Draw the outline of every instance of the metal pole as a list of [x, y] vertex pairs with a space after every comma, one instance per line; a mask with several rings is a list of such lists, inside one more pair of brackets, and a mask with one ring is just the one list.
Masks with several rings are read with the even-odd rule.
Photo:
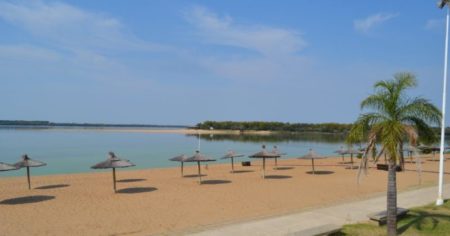
[[436, 205], [441, 205], [444, 203], [443, 198], [443, 183], [444, 161], [444, 153], [445, 131], [445, 121], [446, 99], [447, 68], [448, 60], [448, 45], [449, 23], [449, 8], [447, 8], [446, 21], [446, 30], [445, 47], [444, 68], [443, 89], [442, 112], [441, 134], [440, 151], [439, 176], [438, 197], [436, 201]]

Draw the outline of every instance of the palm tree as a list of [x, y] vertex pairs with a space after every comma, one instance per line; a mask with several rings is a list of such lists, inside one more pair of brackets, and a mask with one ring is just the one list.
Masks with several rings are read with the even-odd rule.
[[437, 139], [431, 125], [439, 126], [441, 115], [439, 109], [425, 99], [418, 97], [411, 98], [407, 96], [406, 90], [417, 86], [417, 82], [414, 75], [409, 73], [397, 73], [392, 80], [379, 81], [374, 84], [375, 93], [369, 96], [361, 102], [361, 110], [369, 110], [367, 113], [361, 114], [352, 127], [347, 140], [350, 142], [363, 139], [368, 143], [361, 162], [361, 167], [357, 177], [361, 174], [361, 170], [367, 171], [368, 153], [375, 148], [376, 143], [381, 145], [380, 155], [384, 152], [388, 157], [388, 175], [387, 198], [387, 232], [389, 236], [397, 234], [397, 222], [396, 218], [397, 202], [396, 171], [397, 160], [401, 165], [403, 162], [403, 143], [408, 141], [411, 146], [416, 146], [418, 141], [429, 142]]

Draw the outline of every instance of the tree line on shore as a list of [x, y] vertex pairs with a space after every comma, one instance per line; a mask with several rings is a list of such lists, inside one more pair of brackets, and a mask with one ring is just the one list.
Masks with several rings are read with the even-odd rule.
[[[196, 129], [209, 130], [209, 129], [226, 130], [233, 130], [248, 131], [252, 130], [259, 131], [272, 131], [295, 132], [309, 132], [326, 133], [345, 134], [349, 132], [352, 128], [354, 124], [352, 123], [349, 124], [345, 123], [302, 123], [276, 122], [254, 121], [246, 121], [242, 122], [236, 121], [206, 121], [199, 123], [190, 128]], [[439, 127], [433, 127], [432, 129], [437, 136], [439, 133]], [[445, 132], [446, 136], [450, 134], [450, 127], [446, 127]]]

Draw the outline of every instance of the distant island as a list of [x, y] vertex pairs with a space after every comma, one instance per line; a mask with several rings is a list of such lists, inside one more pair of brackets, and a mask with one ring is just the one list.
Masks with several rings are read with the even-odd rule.
[[160, 125], [138, 124], [115, 124], [93, 123], [62, 123], [46, 121], [36, 121], [14, 120], [0, 120], [0, 127], [4, 126], [5, 127], [17, 126], [48, 127], [50, 128], [55, 127], [106, 127], [129, 128], [188, 128], [188, 126], [180, 125]]
[[319, 123], [315, 124], [307, 123], [292, 123], [274, 122], [252, 121], [247, 122], [225, 121], [204, 121], [206, 122], [199, 123], [192, 128], [205, 130], [209, 129], [224, 130], [239, 130], [243, 132], [251, 130], [254, 131], [270, 131], [293, 132], [306, 132], [329, 133], [346, 133], [350, 131], [352, 124], [330, 123]]
[[[242, 132], [251, 131], [272, 131], [287, 132], [310, 133], [319, 133], [342, 134], [347, 134], [351, 129], [353, 124], [345, 123], [302, 123], [276, 122], [254, 121], [247, 121], [243, 122], [233, 121], [205, 121], [190, 128], [196, 129], [205, 130], [237, 130]], [[446, 127], [445, 132], [446, 136], [450, 136], [450, 127]], [[439, 133], [439, 127], [433, 127], [433, 129], [438, 136]]]

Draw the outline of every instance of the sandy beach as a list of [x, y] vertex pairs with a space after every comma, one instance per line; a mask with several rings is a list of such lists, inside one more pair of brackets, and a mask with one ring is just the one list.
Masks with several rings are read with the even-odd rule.
[[[195, 166], [188, 163], [185, 169], [186, 177], [180, 178], [180, 168], [151, 169], [134, 171], [117, 170], [119, 193], [113, 194], [111, 172], [42, 176], [32, 177], [33, 190], [27, 190], [26, 177], [0, 177], [0, 218], [2, 235], [132, 235], [173, 234], [177, 235], [219, 225], [302, 211], [313, 208], [377, 196], [384, 195], [387, 183], [387, 172], [371, 168], [366, 176], [361, 179], [361, 184], [357, 185], [356, 170], [345, 169], [344, 165], [340, 164], [341, 158], [330, 158], [316, 161], [316, 170], [323, 171], [315, 175], [307, 173], [311, 168], [309, 160], [279, 160], [280, 169], [272, 170], [273, 161], [268, 161], [267, 179], [261, 179], [260, 161], [252, 161], [252, 166], [248, 167], [237, 166], [237, 173], [231, 175], [229, 164], [209, 164], [207, 169], [203, 168], [205, 184], [198, 185]], [[397, 178], [399, 191], [429, 186], [437, 182], [438, 161], [423, 160], [422, 184], [420, 186], [415, 164], [407, 163], [405, 172], [398, 173]], [[446, 173], [445, 180], [450, 182], [450, 174]], [[450, 167], [447, 161], [446, 170]]]

